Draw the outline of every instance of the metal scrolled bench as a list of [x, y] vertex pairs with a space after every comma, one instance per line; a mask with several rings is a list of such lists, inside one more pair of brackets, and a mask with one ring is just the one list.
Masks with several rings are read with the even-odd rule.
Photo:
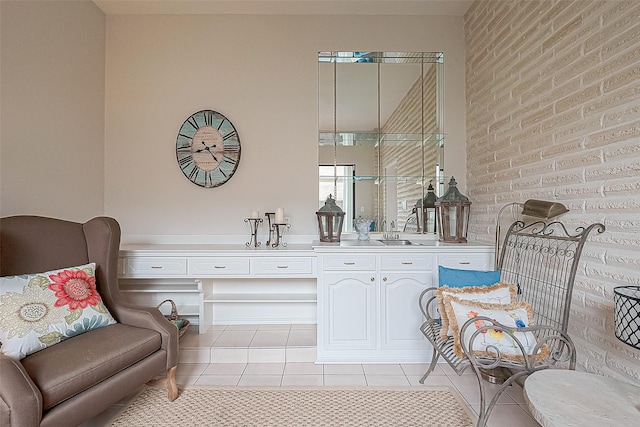
[[[605, 229], [604, 225], [599, 223], [577, 228], [572, 235], [562, 223], [557, 221], [548, 223], [539, 220], [528, 225], [521, 221], [515, 221], [506, 233], [498, 264], [502, 282], [516, 284], [518, 289], [518, 301], [528, 302], [534, 309], [534, 325], [526, 328], [517, 328], [517, 332], [532, 332], [536, 338], [537, 344], [529, 353], [513, 333], [515, 328], [505, 326], [488, 317], [475, 317], [467, 321], [460, 329], [460, 336], [464, 338], [466, 330], [478, 320], [485, 321], [484, 326], [476, 330], [468, 341], [460, 340], [465, 357], [458, 357], [454, 351], [454, 340], [451, 336], [445, 340], [440, 337], [441, 322], [436, 300], [436, 287], [423, 290], [419, 298], [419, 304], [425, 320], [420, 329], [433, 347], [433, 354], [429, 367], [419, 383], [423, 382], [435, 368], [439, 357], [443, 358], [459, 376], [471, 366], [478, 380], [480, 392], [480, 406], [477, 427], [485, 426], [493, 408], [501, 395], [510, 385], [536, 371], [549, 368], [576, 369], [576, 349], [567, 332], [574, 281], [584, 243], [592, 230], [602, 233]], [[485, 349], [492, 354], [480, 356], [471, 351], [472, 343], [490, 328], [510, 336], [523, 356], [518, 361], [504, 356], [498, 347], [490, 346]], [[485, 385], [486, 380], [493, 382], [503, 382], [488, 404]], [[549, 347], [549, 357], [541, 358], [536, 356], [543, 344]], [[495, 375], [504, 375], [504, 377], [494, 381]]]

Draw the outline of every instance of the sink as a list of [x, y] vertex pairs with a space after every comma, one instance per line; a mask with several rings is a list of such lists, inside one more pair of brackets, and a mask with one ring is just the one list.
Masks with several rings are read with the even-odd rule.
[[409, 240], [397, 239], [389, 239], [387, 240], [378, 240], [381, 242], [386, 245], [395, 246], [400, 246], [411, 245], [415, 244], [413, 242]]

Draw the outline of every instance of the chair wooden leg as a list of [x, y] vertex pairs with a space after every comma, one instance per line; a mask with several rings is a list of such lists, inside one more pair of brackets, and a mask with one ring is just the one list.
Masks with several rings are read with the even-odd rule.
[[168, 393], [168, 401], [174, 401], [178, 397], [179, 393], [176, 381], [176, 374], [177, 366], [174, 366], [167, 371], [166, 382], [166, 386]]

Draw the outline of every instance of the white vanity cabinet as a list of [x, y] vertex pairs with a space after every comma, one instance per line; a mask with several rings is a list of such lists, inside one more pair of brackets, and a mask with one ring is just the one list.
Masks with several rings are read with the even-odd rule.
[[419, 332], [422, 317], [415, 310], [420, 292], [432, 284], [432, 257], [403, 250], [395, 250], [391, 252], [363, 254], [351, 252], [319, 255], [318, 298], [318, 363], [373, 363], [422, 361], [429, 350]]
[[423, 321], [418, 305], [418, 297], [423, 290], [437, 285], [437, 265], [443, 265], [453, 268], [486, 270], [491, 268], [493, 255], [490, 246], [455, 245], [447, 246], [435, 243], [431, 245], [397, 248], [361, 246], [356, 249], [340, 246], [328, 247], [315, 247], [318, 257], [318, 324], [317, 363], [423, 363], [429, 361], [431, 354], [431, 346], [418, 330]]

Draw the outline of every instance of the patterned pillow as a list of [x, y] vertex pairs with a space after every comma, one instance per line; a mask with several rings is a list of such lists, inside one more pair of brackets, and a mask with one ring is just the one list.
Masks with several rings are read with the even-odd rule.
[[21, 359], [29, 355], [73, 336], [81, 334], [90, 330], [117, 323], [108, 311], [96, 289], [95, 276], [95, 262], [90, 264], [34, 274], [0, 277], [0, 352], [15, 359]]
[[[448, 314], [454, 334], [454, 353], [461, 358], [466, 357], [461, 346], [460, 328], [470, 319], [479, 316], [487, 317], [494, 320], [507, 327], [513, 328], [514, 337], [522, 344], [527, 355], [531, 355], [537, 342], [533, 332], [517, 332], [517, 328], [533, 326], [533, 308], [528, 303], [522, 302], [503, 304], [480, 303], [458, 299], [453, 296], [445, 296], [445, 308]], [[471, 350], [475, 355], [497, 357], [496, 347], [501, 352], [502, 358], [517, 361], [525, 360], [522, 352], [509, 334], [497, 329], [489, 329], [481, 332], [474, 340], [471, 346]], [[464, 342], [468, 343], [473, 333], [485, 325], [489, 326], [492, 323], [482, 320], [478, 320], [465, 330]], [[540, 360], [549, 356], [550, 352], [548, 346], [543, 344], [536, 355], [536, 359]]]
[[453, 335], [453, 331], [445, 309], [444, 300], [445, 295], [454, 296], [462, 300], [468, 300], [476, 302], [482, 302], [500, 304], [507, 304], [516, 301], [517, 295], [517, 286], [513, 284], [501, 283], [497, 283], [490, 286], [468, 286], [461, 288], [452, 288], [445, 286], [438, 288], [436, 292], [438, 307], [441, 318], [441, 322], [440, 337], [444, 340]]

